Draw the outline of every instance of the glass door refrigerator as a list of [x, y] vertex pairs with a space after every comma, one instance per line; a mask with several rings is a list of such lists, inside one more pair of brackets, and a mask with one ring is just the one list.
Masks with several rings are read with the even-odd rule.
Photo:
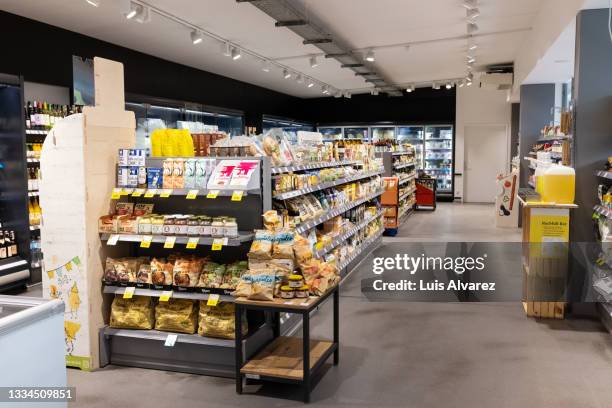
[[344, 136], [345, 140], [359, 140], [368, 141], [369, 137], [368, 127], [345, 127], [344, 130]]
[[392, 141], [396, 140], [395, 139], [395, 126], [377, 126], [375, 127], [371, 127], [371, 132], [372, 142]]
[[424, 171], [437, 179], [437, 194], [438, 198], [452, 200], [454, 196], [454, 139], [453, 126], [447, 125], [438, 125], [434, 126], [425, 126], [424, 151]]
[[397, 128], [397, 139], [398, 143], [408, 143], [414, 146], [415, 151], [416, 169], [424, 169], [423, 161], [424, 157], [423, 153], [424, 149], [424, 126], [404, 126]]

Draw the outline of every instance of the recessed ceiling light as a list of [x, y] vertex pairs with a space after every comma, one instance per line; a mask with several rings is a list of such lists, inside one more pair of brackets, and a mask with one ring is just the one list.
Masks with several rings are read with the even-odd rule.
[[196, 30], [193, 30], [190, 35], [192, 43], [195, 45], [200, 43], [203, 41], [203, 37], [201, 33]]
[[314, 68], [318, 66], [318, 62], [316, 56], [311, 56], [309, 60], [311, 68]]
[[369, 50], [366, 54], [365, 56], [365, 60], [369, 62], [373, 62], [375, 61], [375, 57], [374, 52], [373, 50]]

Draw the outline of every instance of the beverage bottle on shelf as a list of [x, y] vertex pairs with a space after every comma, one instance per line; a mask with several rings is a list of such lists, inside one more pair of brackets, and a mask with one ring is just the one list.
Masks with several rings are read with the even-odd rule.
[[14, 256], [18, 255], [18, 246], [17, 244], [15, 232], [12, 230], [10, 232], [10, 248], [11, 256]]
[[35, 225], [34, 221], [35, 219], [35, 211], [34, 209], [32, 197], [30, 197], [29, 200], [28, 204], [29, 220], [29, 224], [31, 225]]
[[4, 237], [4, 233], [1, 229], [0, 231], [0, 259], [5, 259], [8, 257], [7, 250]]
[[24, 105], [24, 111], [25, 123], [26, 129], [30, 129], [31, 124], [29, 114], [28, 108], [29, 102], [28, 103], [25, 107]]

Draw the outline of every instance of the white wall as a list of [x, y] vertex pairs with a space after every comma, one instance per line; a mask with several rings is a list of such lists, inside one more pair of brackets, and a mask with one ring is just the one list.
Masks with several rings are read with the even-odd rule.
[[[467, 87], [457, 88], [456, 96], [456, 129], [455, 172], [465, 174], [464, 167], [464, 135], [466, 126], [483, 125], [503, 125], [507, 127], [507, 139], [508, 153], [510, 149], [511, 103], [507, 101], [507, 92], [487, 89], [481, 89], [477, 85], [480, 81], [475, 81], [473, 86]], [[463, 189], [464, 185], [463, 176], [455, 176], [455, 197], [464, 198], [464, 193]], [[508, 158], [507, 166], [509, 169], [510, 158]]]

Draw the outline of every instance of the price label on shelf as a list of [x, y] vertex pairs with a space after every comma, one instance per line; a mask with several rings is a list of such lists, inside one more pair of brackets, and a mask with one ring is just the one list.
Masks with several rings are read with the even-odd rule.
[[163, 189], [160, 194], [160, 198], [169, 198], [173, 191], [172, 189]]
[[217, 238], [213, 239], [211, 251], [218, 251], [222, 250], [223, 246], [228, 244], [228, 238], [226, 237], [224, 238]]
[[189, 191], [186, 196], [186, 199], [190, 199], [191, 200], [196, 199], [199, 192], [199, 190], [195, 189], [197, 190], [189, 190]]
[[111, 199], [120, 199], [122, 190], [121, 188], [114, 188], [112, 191], [111, 195]]
[[218, 302], [219, 302], [220, 296], [219, 294], [210, 294], [207, 301], [207, 306], [217, 306]]
[[169, 249], [175, 248], [174, 247], [176, 241], [176, 237], [174, 236], [167, 236], [164, 244], [164, 248]]
[[142, 236], [140, 246], [142, 248], [150, 248], [150, 245], [153, 239], [153, 237], [149, 235], [144, 235], [146, 236]]
[[131, 195], [133, 196], [131, 197], [138, 197], [142, 196], [145, 192], [147, 190], [143, 189], [134, 189], [134, 190]]
[[122, 188], [120, 194], [121, 195], [126, 195], [126, 196], [130, 194], [133, 190], [133, 189], [126, 188]]
[[126, 299], [131, 299], [133, 296], [135, 292], [135, 287], [126, 287], [123, 294], [123, 298]]
[[153, 198], [157, 193], [157, 189], [150, 189], [146, 191], [144, 195], [145, 198]]
[[178, 336], [177, 334], [169, 334], [166, 339], [164, 345], [164, 346], [169, 347], [174, 347], [175, 344], [177, 340]]
[[187, 243], [186, 246], [187, 249], [195, 249], [197, 246], [199, 242], [199, 238], [197, 237], [191, 237], [193, 238], [189, 238]]
[[159, 301], [166, 302], [172, 297], [173, 291], [171, 290], [165, 290], [167, 291], [162, 291], [162, 292], [159, 298]]
[[119, 235], [115, 234], [111, 234], [107, 241], [107, 245], [110, 246], [115, 246], [118, 241], [120, 237]]
[[207, 193], [206, 198], [211, 199], [216, 199], [220, 191], [218, 190], [211, 190]]
[[235, 201], [238, 202], [242, 200], [244, 193], [244, 191], [242, 190], [234, 190], [231, 197], [231, 201]]

